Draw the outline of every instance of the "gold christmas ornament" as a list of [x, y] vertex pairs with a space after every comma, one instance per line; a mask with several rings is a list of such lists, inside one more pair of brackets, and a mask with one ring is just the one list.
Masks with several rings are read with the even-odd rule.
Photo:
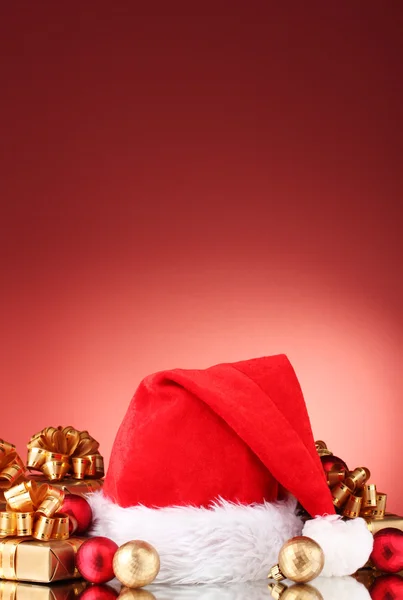
[[323, 597], [319, 591], [311, 585], [305, 584], [296, 584], [289, 587], [280, 583], [275, 583], [268, 586], [272, 596], [276, 600], [299, 600], [323, 600]]
[[150, 592], [146, 590], [140, 589], [132, 589], [127, 587], [122, 589], [118, 597], [118, 600], [156, 600], [155, 596]]
[[160, 561], [159, 556], [155, 548], [146, 542], [139, 540], [135, 540], [122, 545], [117, 551], [113, 560], [113, 569], [116, 577], [123, 585], [129, 588], [139, 588], [149, 584], [156, 578], [160, 568]]
[[298, 583], [306, 583], [319, 576], [324, 566], [324, 555], [322, 549], [315, 541], [308, 537], [304, 536], [299, 536], [291, 539], [284, 544], [280, 551], [278, 562], [270, 571], [268, 578], [280, 581], [287, 578]]

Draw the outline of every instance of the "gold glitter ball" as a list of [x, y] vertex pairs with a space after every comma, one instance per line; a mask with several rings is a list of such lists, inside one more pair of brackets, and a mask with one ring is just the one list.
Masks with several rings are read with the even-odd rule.
[[323, 600], [323, 597], [319, 591], [311, 585], [305, 584], [296, 584], [289, 587], [279, 583], [269, 585], [269, 589], [273, 598], [276, 600]]
[[156, 600], [155, 596], [150, 592], [146, 590], [140, 589], [135, 589], [124, 587], [121, 591], [118, 597], [118, 600]]
[[118, 549], [114, 556], [113, 563], [113, 569], [116, 577], [123, 585], [129, 588], [137, 588], [142, 587], [152, 582], [156, 577], [160, 568], [160, 561], [159, 556], [155, 548], [146, 542], [139, 540], [134, 540], [123, 545]]
[[298, 583], [306, 583], [320, 575], [324, 565], [324, 555], [322, 549], [315, 541], [308, 537], [303, 536], [299, 536], [293, 538], [285, 543], [280, 551], [278, 565], [281, 572], [286, 578]]

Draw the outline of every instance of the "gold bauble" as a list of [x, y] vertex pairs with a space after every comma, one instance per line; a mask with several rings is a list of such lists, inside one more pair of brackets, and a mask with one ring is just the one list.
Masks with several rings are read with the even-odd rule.
[[279, 566], [282, 573], [289, 579], [298, 583], [306, 583], [320, 575], [324, 565], [324, 554], [319, 544], [309, 537], [303, 536], [299, 536], [293, 538], [285, 543], [280, 551], [279, 558]]
[[286, 578], [298, 583], [306, 583], [320, 575], [324, 565], [324, 555], [322, 549], [315, 541], [308, 537], [303, 536], [299, 536], [293, 538], [286, 542], [280, 550], [278, 564], [270, 570], [269, 577], [279, 581]]
[[139, 540], [134, 540], [123, 545], [118, 549], [114, 556], [113, 563], [113, 569], [116, 577], [123, 585], [129, 588], [137, 588], [142, 587], [152, 582], [156, 577], [160, 568], [160, 561], [158, 553], [153, 546], [146, 542]]
[[117, 600], [156, 600], [155, 596], [150, 592], [146, 590], [140, 589], [134, 589], [125, 587], [127, 588], [122, 588]]
[[305, 584], [296, 584], [289, 587], [279, 583], [269, 585], [272, 597], [276, 600], [323, 600], [323, 597], [319, 591], [311, 585]]

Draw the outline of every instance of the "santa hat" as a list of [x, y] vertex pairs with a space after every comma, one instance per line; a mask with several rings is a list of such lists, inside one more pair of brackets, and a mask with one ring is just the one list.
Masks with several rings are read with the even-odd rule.
[[103, 490], [90, 498], [95, 518], [92, 534], [110, 537], [119, 545], [133, 539], [142, 539], [152, 544], [160, 554], [161, 569], [156, 582], [184, 584], [195, 583], [239, 582], [265, 578], [277, 559], [280, 548], [289, 538], [303, 533], [304, 521], [297, 509], [297, 501], [315, 520], [310, 522], [309, 536], [320, 542], [325, 554], [325, 575], [349, 575], [365, 564], [372, 549], [372, 536], [361, 518], [346, 523], [336, 517], [332, 500], [315, 446], [308, 415], [299, 383], [287, 356], [279, 355], [230, 364], [222, 364], [203, 370], [173, 370], [161, 372], [145, 378], [135, 393], [115, 440]]

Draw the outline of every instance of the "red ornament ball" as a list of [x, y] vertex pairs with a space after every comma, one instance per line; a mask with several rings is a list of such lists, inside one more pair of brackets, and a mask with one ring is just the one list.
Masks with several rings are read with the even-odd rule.
[[370, 588], [369, 592], [372, 600], [401, 600], [403, 597], [403, 577], [396, 575], [383, 575], [377, 578]]
[[81, 496], [74, 494], [66, 494], [60, 512], [68, 514], [70, 518], [70, 535], [75, 534], [79, 535], [85, 533], [90, 527], [92, 520], [92, 511], [88, 502]]
[[372, 553], [370, 558], [374, 566], [380, 571], [388, 573], [397, 573], [403, 569], [403, 532], [395, 528], [386, 528], [381, 530], [374, 535], [374, 544]]
[[82, 544], [77, 553], [76, 563], [79, 571], [83, 578], [92, 583], [98, 584], [107, 582], [114, 578], [113, 563], [113, 558], [118, 548], [117, 544], [105, 537], [95, 537], [89, 539]]
[[110, 587], [105, 585], [92, 585], [80, 594], [80, 600], [115, 600], [120, 595], [117, 591]]
[[340, 482], [344, 480], [348, 473], [348, 468], [345, 462], [341, 459], [333, 455], [326, 455], [320, 458], [327, 480], [329, 485], [333, 486]]

